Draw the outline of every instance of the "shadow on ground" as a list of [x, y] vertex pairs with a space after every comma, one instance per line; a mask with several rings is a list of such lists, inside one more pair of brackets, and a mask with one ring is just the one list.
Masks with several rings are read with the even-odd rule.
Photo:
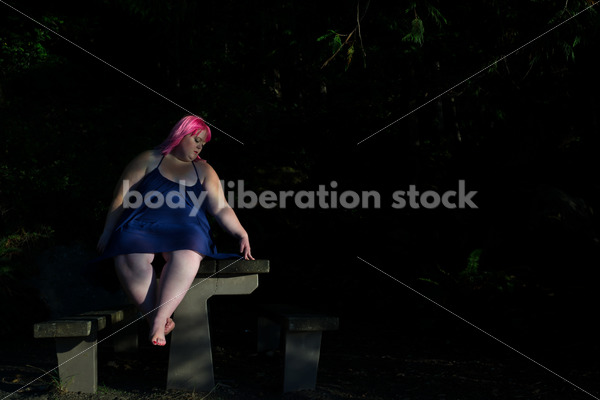
[[[30, 384], [34, 380], [57, 365], [52, 340], [34, 340], [24, 336], [1, 342], [2, 359], [0, 367], [0, 399], [61, 399], [70, 400], [97, 399], [115, 400], [160, 399], [362, 399], [516, 399], [588, 399], [599, 394], [600, 372], [592, 355], [598, 353], [598, 347], [590, 348], [589, 344], [570, 341], [548, 348], [549, 353], [540, 353], [541, 346], [532, 350], [531, 356], [570, 382], [565, 381], [542, 367], [471, 328], [456, 331], [453, 324], [444, 326], [443, 319], [420, 320], [421, 329], [398, 323], [408, 321], [386, 313], [374, 314], [372, 320], [342, 318], [340, 331], [324, 333], [317, 390], [281, 394], [282, 366], [281, 354], [256, 354], [254, 318], [238, 303], [223, 302], [212, 305], [212, 322], [213, 352], [217, 385], [211, 393], [165, 392], [168, 348], [155, 348], [142, 341], [138, 352], [117, 356], [105, 342], [99, 346], [99, 389], [96, 395], [60, 392], [55, 370]], [[146, 336], [145, 326], [140, 326], [140, 337]]]

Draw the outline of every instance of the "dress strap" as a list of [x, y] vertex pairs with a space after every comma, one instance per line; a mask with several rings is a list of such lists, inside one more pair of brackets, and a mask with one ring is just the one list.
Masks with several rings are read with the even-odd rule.
[[200, 178], [196, 167], [194, 161], [192, 161], [192, 164], [194, 168], [198, 181], [196, 182], [200, 182]]
[[165, 157], [165, 155], [163, 155], [159, 163], [156, 168], [158, 168], [161, 164]]

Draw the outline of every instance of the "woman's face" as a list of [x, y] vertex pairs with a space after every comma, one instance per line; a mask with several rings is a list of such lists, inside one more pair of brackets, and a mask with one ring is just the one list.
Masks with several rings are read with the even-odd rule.
[[175, 156], [181, 160], [186, 161], [193, 161], [197, 158], [203, 147], [206, 143], [207, 131], [203, 129], [200, 133], [196, 134], [198, 132], [191, 134], [185, 136], [178, 145], [174, 148], [172, 152]]

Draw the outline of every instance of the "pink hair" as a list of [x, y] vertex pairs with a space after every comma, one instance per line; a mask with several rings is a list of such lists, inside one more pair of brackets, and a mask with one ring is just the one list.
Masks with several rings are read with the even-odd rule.
[[[157, 148], [160, 150], [162, 155], [169, 154], [181, 141], [185, 136], [190, 135], [196, 136], [205, 130], [207, 133], [206, 142], [209, 142], [211, 138], [211, 131], [209, 127], [202, 118], [196, 116], [188, 115], [178, 121], [171, 130], [170, 134], [167, 137]], [[197, 159], [201, 159], [199, 155]]]

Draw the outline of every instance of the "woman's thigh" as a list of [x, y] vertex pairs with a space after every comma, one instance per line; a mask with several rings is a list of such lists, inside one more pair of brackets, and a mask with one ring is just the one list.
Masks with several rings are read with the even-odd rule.
[[162, 252], [163, 257], [167, 263], [188, 264], [194, 267], [199, 267], [200, 263], [204, 256], [193, 250], [176, 250], [169, 252]]
[[131, 254], [127, 254], [119, 255], [114, 258], [116, 267], [121, 267], [136, 268], [145, 267], [151, 264], [154, 259], [154, 254], [148, 253], [135, 253]]

